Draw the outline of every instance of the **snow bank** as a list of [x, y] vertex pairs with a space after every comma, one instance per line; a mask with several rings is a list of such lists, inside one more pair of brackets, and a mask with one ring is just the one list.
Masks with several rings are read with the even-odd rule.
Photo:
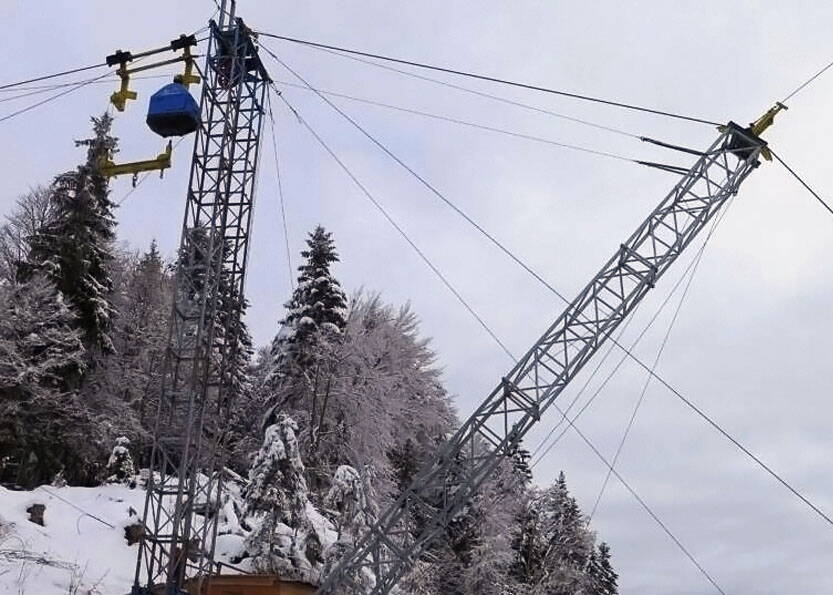
[[[0, 487], [0, 593], [43, 595], [62, 593], [89, 593], [93, 595], [109, 595], [129, 593], [132, 584], [138, 546], [128, 547], [125, 538], [124, 527], [135, 522], [144, 504], [144, 491], [119, 485], [105, 485], [94, 488], [68, 487], [60, 488], [45, 486], [30, 492], [11, 491]], [[44, 527], [30, 521], [26, 509], [34, 503], [45, 504]]]

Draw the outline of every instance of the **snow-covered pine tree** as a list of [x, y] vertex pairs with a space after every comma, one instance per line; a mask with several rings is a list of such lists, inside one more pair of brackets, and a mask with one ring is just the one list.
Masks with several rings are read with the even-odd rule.
[[284, 578], [309, 580], [323, 561], [322, 552], [322, 539], [310, 517], [310, 506], [302, 461], [296, 436], [297, 426], [290, 416], [279, 414], [276, 423], [266, 429], [263, 444], [254, 461], [249, 473], [249, 484], [244, 492], [244, 515], [254, 518], [254, 526], [245, 543], [247, 553], [252, 559], [252, 566], [256, 571], [274, 573]]
[[89, 465], [95, 460], [94, 437], [86, 408], [72, 389], [85, 368], [85, 354], [80, 331], [76, 329], [76, 316], [65, 303], [61, 295], [41, 273], [35, 273], [27, 282], [18, 284], [0, 283], [0, 450], [15, 463], [3, 471], [4, 480], [31, 486], [50, 481], [54, 475], [64, 469], [68, 480], [75, 483], [88, 480], [93, 476]]
[[306, 242], [309, 249], [300, 252], [305, 261], [299, 268], [300, 275], [297, 280], [297, 285], [290, 302], [286, 305], [288, 312], [281, 324], [290, 331], [279, 337], [281, 352], [291, 356], [303, 358], [305, 350], [323, 332], [333, 335], [339, 335], [346, 325], [347, 307], [346, 297], [338, 281], [332, 274], [330, 269], [331, 265], [340, 261], [332, 238], [332, 234], [319, 225], [310, 233]]
[[563, 471], [554, 485], [542, 490], [531, 489], [525, 506], [520, 516], [518, 530], [513, 546], [516, 552], [515, 575], [520, 583], [530, 586], [532, 595], [572, 595], [589, 589], [590, 580], [588, 571], [591, 555], [595, 551], [594, 537], [587, 527], [578, 505], [567, 489], [565, 477]]
[[[362, 476], [356, 469], [348, 465], [343, 465], [338, 468], [333, 476], [330, 489], [325, 499], [324, 504], [339, 535], [339, 540], [354, 546], [356, 541], [375, 521], [378, 516], [378, 508], [376, 504], [370, 481]], [[368, 467], [365, 471], [366, 475], [373, 474], [372, 469]]]
[[336, 393], [334, 382], [335, 368], [341, 358], [341, 347], [347, 314], [347, 299], [338, 281], [333, 275], [329, 267], [339, 259], [331, 234], [318, 225], [306, 240], [307, 249], [301, 252], [304, 262], [299, 268], [298, 284], [286, 306], [287, 312], [281, 323], [281, 329], [272, 344], [262, 391], [269, 404], [266, 423], [270, 422], [278, 411], [290, 412], [298, 420], [303, 430], [301, 435], [311, 490], [318, 500], [326, 493], [328, 480], [334, 467], [345, 462], [342, 451], [335, 460], [325, 452], [327, 444], [321, 441], [325, 435], [332, 436], [338, 432], [339, 421], [331, 416]]
[[161, 373], [161, 365], [166, 347], [172, 295], [172, 281], [165, 262], [159, 252], [154, 239], [145, 253], [141, 254], [127, 276], [120, 306], [120, 315], [114, 340], [117, 350], [120, 354], [121, 372], [118, 379], [125, 400], [137, 410], [140, 424], [148, 428], [152, 425], [152, 419], [158, 397], [158, 383]]
[[590, 578], [590, 585], [587, 591], [588, 595], [618, 595], [618, 575], [613, 568], [610, 559], [610, 549], [607, 543], [602, 542], [592, 554], [588, 569], [588, 573]]
[[[285, 387], [285, 380], [296, 377], [312, 366], [317, 356], [316, 351], [321, 342], [331, 340], [341, 334], [346, 324], [347, 310], [347, 300], [338, 280], [334, 277], [330, 269], [331, 265], [340, 261], [331, 234], [319, 225], [310, 233], [306, 243], [308, 248], [300, 253], [305, 260], [298, 270], [300, 274], [297, 280], [297, 285], [289, 302], [285, 304], [288, 313], [281, 321], [281, 330], [273, 341], [271, 350], [273, 362], [267, 381], [272, 388]], [[292, 399], [291, 394], [286, 397]]]
[[132, 457], [129, 449], [130, 441], [126, 436], [122, 436], [116, 439], [116, 443], [108, 460], [106, 470], [107, 480], [111, 482], [131, 483], [135, 474], [135, 469]]
[[113, 350], [110, 332], [115, 312], [111, 302], [112, 282], [109, 270], [116, 224], [113, 214], [114, 205], [109, 198], [108, 180], [99, 171], [100, 160], [111, 156], [117, 149], [117, 140], [109, 134], [113, 118], [106, 113], [99, 118], [92, 118], [94, 136], [75, 144], [87, 147], [87, 160], [75, 170], [58, 176], [50, 187], [52, 211], [48, 219], [29, 240], [29, 255], [19, 268], [20, 279], [25, 281], [36, 271], [42, 271], [55, 285], [77, 314], [77, 325], [82, 330], [85, 347], [98, 349], [106, 353]]

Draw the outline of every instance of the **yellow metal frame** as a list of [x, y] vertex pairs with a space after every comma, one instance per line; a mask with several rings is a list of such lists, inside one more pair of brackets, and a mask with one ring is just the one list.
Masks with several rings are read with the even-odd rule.
[[[188, 87], [201, 81], [200, 77], [194, 74], [195, 56], [192, 52], [190, 45], [184, 45], [182, 56], [131, 69], [127, 69], [127, 63], [138, 57], [142, 57], [166, 51], [173, 46], [173, 41], [171, 46], [155, 49], [135, 55], [119, 51], [114, 56], [121, 57], [120, 66], [116, 72], [121, 80], [120, 89], [111, 94], [110, 101], [119, 112], [125, 111], [128, 100], [137, 100], [138, 94], [129, 88], [131, 75], [138, 72], [144, 71], [179, 62], [184, 62], [184, 70], [182, 74], [174, 76], [174, 81]], [[160, 177], [164, 174], [164, 170], [171, 167], [172, 143], [169, 141], [165, 150], [153, 159], [117, 164], [106, 158], [102, 158], [97, 167], [103, 176], [114, 177], [125, 174], [133, 174], [134, 186], [139, 173], [160, 170]], [[185, 38], [184, 34], [181, 39]]]
[[164, 170], [171, 167], [172, 143], [169, 141], [164, 152], [159, 154], [156, 158], [148, 160], [138, 161], [120, 164], [116, 164], [112, 161], [103, 157], [97, 166], [101, 174], [107, 177], [114, 177], [125, 174], [133, 174], [134, 178], [134, 185], [138, 173], [160, 170], [160, 177], [164, 174]]

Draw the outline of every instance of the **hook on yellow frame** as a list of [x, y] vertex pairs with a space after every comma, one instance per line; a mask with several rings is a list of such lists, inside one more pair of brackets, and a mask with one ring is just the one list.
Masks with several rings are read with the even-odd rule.
[[160, 178], [164, 174], [164, 170], [171, 167], [172, 144], [169, 140], [165, 150], [154, 159], [118, 164], [109, 159], [105, 158], [100, 161], [98, 169], [101, 174], [107, 177], [114, 177], [125, 174], [132, 174], [134, 177], [134, 184], [139, 173], [160, 170]]

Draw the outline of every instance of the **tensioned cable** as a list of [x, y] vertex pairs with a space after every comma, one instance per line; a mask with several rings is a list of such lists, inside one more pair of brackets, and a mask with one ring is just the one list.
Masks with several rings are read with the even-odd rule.
[[526, 140], [557, 146], [563, 148], [629, 162], [645, 166], [645, 162], [608, 152], [572, 144], [564, 143], [541, 137], [476, 123], [442, 115], [394, 105], [340, 93], [318, 89], [284, 81], [275, 81], [277, 84], [339, 98], [429, 118], [505, 135]]
[[322, 48], [313, 48], [320, 51], [377, 68], [397, 73], [408, 77], [433, 83], [442, 86], [503, 103], [579, 124], [632, 138], [639, 139], [639, 135], [634, 134], [618, 128], [593, 122], [588, 120], [567, 115], [557, 112], [470, 88], [461, 86], [447, 81], [426, 76], [413, 72], [397, 68], [386, 64], [360, 58], [356, 56]]
[[[643, 403], [652, 378], [651, 374], [648, 374], [642, 386], [639, 397], [634, 407], [612, 460], [611, 470], [607, 473], [588, 516], [587, 523], [589, 524], [597, 511], [610, 480], [612, 473], [618, 462], [639, 411]], [[709, 233], [697, 254], [689, 277], [665, 334], [658, 350], [651, 368], [652, 374], [656, 370], [667, 345], [672, 331], [681, 311], [692, 284], [708, 243], [713, 233]], [[710, 232], [715, 230], [723, 217], [727, 214], [735, 197], [733, 195], [725, 209], [721, 211]]]
[[[590, 441], [577, 426], [574, 425], [574, 422], [565, 416], [569, 425], [585, 443], [608, 468], [611, 472], [622, 484], [639, 503], [642, 507], [672, 540], [677, 546], [695, 566], [706, 579], [712, 584], [719, 593], [726, 595], [726, 593], [709, 573], [704, 568], [693, 555], [681, 542], [667, 526], [651, 509], [647, 504], [635, 491], [630, 485], [595, 446]], [[554, 404], [555, 408], [560, 411], [556, 404]]]
[[785, 97], [780, 103], [785, 103], [792, 98], [809, 85], [833, 66], [833, 62], [830, 62], [819, 71], [806, 81], [799, 86]]
[[[78, 73], [108, 66], [106, 62], [99, 63], [85, 66], [47, 75], [38, 76], [33, 78], [6, 84], [0, 85], [0, 91], [11, 88], [51, 79]], [[203, 27], [195, 32], [195, 35], [205, 31], [208, 27]]]
[[[322, 94], [317, 94], [321, 99], [348, 121], [391, 158], [410, 173], [430, 191], [477, 229], [497, 247], [569, 306], [570, 301], [536, 272], [457, 206], [367, 131], [357, 122]], [[611, 337], [610, 339], [641, 367], [703, 419], [768, 473], [833, 527], [833, 520], [826, 514], [725, 430], [699, 407], [686, 397], [623, 345]], [[261, 44], [268, 53], [285, 68], [311, 89], [315, 90], [304, 78], [291, 68], [272, 51]]]
[[572, 98], [631, 110], [644, 112], [699, 123], [717, 126], [721, 123], [700, 118], [614, 101], [586, 95], [557, 90], [540, 86], [443, 67], [412, 61], [325, 44], [264, 32], [256, 32], [260, 35], [304, 45], [338, 51], [347, 53], [411, 66], [470, 78]]
[[97, 80], [109, 75], [111, 73], [106, 73], [98, 77], [79, 83], [74, 86], [64, 90], [59, 93], [50, 96], [40, 101], [20, 109], [0, 118], [0, 122], [4, 122], [17, 116], [32, 110], [45, 104], [60, 98], [93, 83]]
[[[98, 77], [65, 83], [30, 87], [24, 87], [16, 90], [26, 90], [26, 92], [11, 96], [5, 96], [0, 99], [0, 103], [6, 102], [52, 91], [85, 83], [92, 84], [106, 84], [114, 82], [117, 75], [111, 72], [107, 77], [103, 78]], [[130, 78], [133, 80], [158, 79], [161, 78], [171, 78], [171, 74], [158, 74], [156, 75], [135, 76]]]
[[87, 71], [107, 66], [106, 62], [91, 65], [68, 70], [61, 72], [37, 77], [17, 82], [0, 85], [0, 90], [7, 89], [36, 82], [47, 80], [81, 72]]
[[329, 145], [306, 120], [282, 95], [272, 83], [270, 87], [279, 98], [290, 107], [293, 113], [299, 121], [315, 138], [361, 191], [364, 195], [383, 216], [388, 222], [405, 240], [423, 261], [437, 276], [447, 288], [476, 320], [480, 325], [510, 358], [515, 359], [511, 352], [467, 301], [440, 270], [436, 267], [430, 259], [410, 237], [367, 188], [353, 173]]
[[777, 153], [770, 148], [770, 152], [785, 169], [814, 197], [815, 197], [822, 206], [833, 216], [833, 208], [814, 190], [809, 185], [803, 178], [788, 165], [786, 163]]
[[271, 94], [267, 94], [267, 104], [271, 128], [271, 136], [277, 185], [285, 244], [287, 268], [290, 285], [293, 290], [295, 289], [295, 282], [291, 260], [291, 252], [288, 234], [288, 229], [282, 180], [277, 143], [277, 135], [275, 129], [275, 121], [272, 106]]

